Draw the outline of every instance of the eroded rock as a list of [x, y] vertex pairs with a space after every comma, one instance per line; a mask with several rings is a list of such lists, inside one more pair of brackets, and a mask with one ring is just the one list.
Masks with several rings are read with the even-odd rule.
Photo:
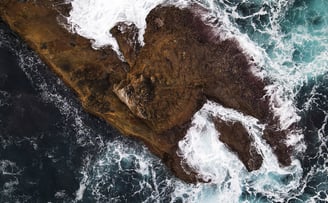
[[[141, 47], [138, 41], [138, 31], [135, 25], [125, 22], [120, 23], [110, 31], [116, 38], [125, 61], [122, 61], [110, 47], [106, 47], [100, 50], [93, 50], [88, 40], [69, 32], [58, 23], [60, 12], [66, 15], [70, 5], [57, 7], [52, 0], [40, 0], [21, 2], [14, 0], [0, 1], [0, 15], [41, 57], [78, 95], [84, 108], [89, 112], [104, 119], [118, 129], [125, 135], [135, 137], [144, 141], [151, 151], [162, 159], [175, 175], [188, 182], [197, 182], [196, 173], [192, 171], [185, 171], [186, 167], [181, 167], [181, 161], [176, 152], [179, 142], [184, 136], [190, 124], [191, 117], [198, 111], [207, 99], [211, 99], [226, 107], [234, 109], [256, 118], [263, 123], [268, 123], [264, 137], [273, 148], [281, 163], [285, 165], [290, 163], [288, 159], [290, 151], [283, 143], [287, 132], [278, 130], [269, 108], [268, 100], [265, 96], [264, 88], [266, 84], [250, 72], [251, 59], [246, 56], [234, 40], [222, 40], [212, 27], [205, 24], [198, 15], [198, 6], [187, 9], [181, 9], [174, 7], [158, 7], [151, 11], [147, 17], [147, 27], [144, 37], [145, 46]], [[226, 123], [217, 119], [216, 125], [221, 134], [220, 139], [227, 144], [231, 150], [235, 152], [249, 170], [254, 170], [260, 167], [262, 159], [252, 145], [252, 141], [240, 123]]]
[[136, 58], [138, 54], [141, 47], [139, 40], [139, 29], [133, 24], [129, 24], [122, 22], [117, 24], [114, 28], [112, 28], [110, 32], [114, 36], [118, 43], [120, 48], [120, 50], [123, 54], [125, 59], [130, 66], [133, 66], [136, 60]]
[[254, 140], [250, 136], [245, 128], [240, 122], [236, 121], [235, 122], [229, 121], [224, 121], [219, 118], [215, 117], [213, 120], [215, 124], [216, 129], [220, 134], [219, 138], [222, 142], [226, 144], [227, 146], [232, 152], [236, 153], [239, 158], [243, 163], [249, 171], [257, 170], [261, 167], [263, 160], [262, 156], [258, 153], [254, 144]]

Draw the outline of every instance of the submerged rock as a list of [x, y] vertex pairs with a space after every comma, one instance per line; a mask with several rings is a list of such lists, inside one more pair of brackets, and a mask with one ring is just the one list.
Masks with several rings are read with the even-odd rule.
[[[58, 21], [65, 23], [59, 16], [67, 14], [70, 5], [56, 7], [51, 0], [41, 0], [21, 2], [13, 0], [0, 1], [0, 15], [40, 56], [77, 94], [85, 110], [104, 119], [121, 131], [125, 135], [135, 137], [144, 141], [151, 151], [162, 159], [166, 164], [177, 176], [186, 181], [193, 182], [197, 181], [196, 173], [187, 167], [181, 165], [181, 161], [176, 152], [179, 142], [185, 135], [192, 117], [201, 107], [207, 99], [213, 100], [226, 107], [234, 109], [256, 118], [263, 123], [269, 123], [264, 137], [274, 149], [281, 164], [286, 165], [290, 164], [289, 149], [283, 144], [286, 137], [286, 132], [279, 131], [275, 126], [275, 122], [269, 109], [269, 103], [264, 91], [265, 83], [250, 72], [250, 60], [243, 52], [235, 40], [222, 40], [212, 27], [204, 23], [198, 14], [199, 8], [195, 6], [188, 9], [182, 9], [174, 7], [157, 7], [147, 15], [147, 28], [144, 35], [145, 45], [141, 46], [138, 40], [138, 30], [135, 25], [122, 22], [111, 30], [119, 45], [124, 61], [109, 47], [98, 50], [92, 49], [88, 40], [67, 31]], [[220, 120], [216, 120], [217, 129], [222, 133], [221, 139], [230, 149], [236, 153], [248, 170], [255, 170], [259, 168], [262, 162], [261, 156], [256, 152], [246, 130], [238, 123], [226, 123]]]

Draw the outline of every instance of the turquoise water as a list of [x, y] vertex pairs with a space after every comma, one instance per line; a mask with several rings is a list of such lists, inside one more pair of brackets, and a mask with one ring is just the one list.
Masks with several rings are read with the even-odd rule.
[[[260, 202], [288, 202], [292, 203], [311, 202], [328, 202], [328, 28], [328, 0], [297, 0], [293, 1], [281, 0], [217, 0], [210, 1], [198, 0], [197, 2], [212, 10], [210, 14], [219, 17], [229, 31], [227, 36], [236, 38], [244, 49], [253, 56], [260, 70], [272, 82], [267, 91], [274, 96], [272, 109], [283, 118], [281, 127], [290, 121], [297, 121], [303, 138], [294, 145], [301, 149], [295, 153], [293, 165], [289, 168], [281, 168], [275, 164], [275, 157], [267, 151], [266, 164], [260, 171], [250, 173], [224, 148], [216, 149], [217, 157], [213, 154], [211, 163], [196, 161], [191, 164], [199, 164], [200, 172], [206, 171], [215, 181], [211, 183], [193, 185], [185, 183], [175, 178], [165, 167], [158, 158], [153, 156], [141, 143], [121, 137], [118, 133], [101, 121], [83, 112], [78, 102], [71, 92], [51, 73], [34, 53], [2, 24], [0, 24], [0, 139], [1, 143], [0, 154], [0, 202], [178, 202]], [[212, 137], [211, 126], [204, 119], [207, 134], [203, 136], [208, 141], [200, 143], [200, 148], [189, 148], [200, 154], [211, 154]], [[261, 141], [257, 126], [245, 117], [235, 114], [247, 122]], [[42, 123], [35, 115], [44, 115]], [[34, 104], [34, 108], [30, 111], [23, 110]], [[260, 150], [266, 150], [265, 146], [259, 146]], [[193, 144], [192, 136], [190, 138], [188, 143]], [[20, 83], [11, 83], [7, 81], [20, 81]]]
[[[328, 1], [322, 0], [307, 1], [303, 0], [288, 1], [284, 0], [273, 1], [269, 0], [215, 0], [211, 1], [199, 0], [196, 2], [211, 10], [211, 16], [218, 17], [224, 26], [216, 29], [225, 33], [228, 38], [235, 38], [241, 45], [255, 60], [264, 78], [271, 80], [271, 85], [267, 87], [268, 94], [272, 97], [272, 109], [281, 119], [281, 128], [287, 127], [294, 122], [299, 123], [303, 139], [293, 144], [300, 150], [295, 155], [294, 159], [300, 161], [300, 166], [296, 162], [291, 168], [285, 169], [273, 168], [268, 167], [252, 174], [246, 172], [231, 160], [220, 159], [213, 154], [212, 160], [218, 160], [220, 164], [197, 161], [210, 158], [201, 156], [197, 158], [197, 154], [204, 154], [213, 152], [205, 149], [210, 147], [211, 143], [205, 141], [201, 148], [197, 148], [199, 141], [192, 142], [192, 135], [185, 143], [196, 146], [188, 149], [197, 150], [195, 154], [190, 153], [189, 162], [202, 173], [210, 174], [211, 179], [218, 181], [211, 184], [187, 185], [173, 178], [156, 179], [162, 177], [162, 173], [149, 167], [144, 173], [143, 177], [151, 175], [152, 179], [145, 181], [154, 187], [150, 198], [142, 201], [151, 202], [157, 201], [188, 202], [323, 202], [328, 201], [327, 193], [328, 187], [327, 176], [328, 172], [327, 163], [327, 132], [328, 108], [327, 104], [328, 38]], [[209, 133], [210, 124], [204, 127], [198, 126], [205, 133]], [[158, 185], [171, 185], [168, 190], [158, 186], [154, 183], [162, 183]], [[105, 160], [106, 168], [111, 168], [112, 161]], [[91, 185], [95, 184], [99, 193], [99, 179], [96, 179]], [[267, 158], [269, 163], [274, 163], [274, 158], [269, 154]], [[220, 156], [225, 156], [226, 151], [217, 151], [213, 150]], [[108, 150], [105, 157], [111, 157], [113, 150]], [[100, 193], [102, 198], [107, 199], [106, 193]], [[115, 191], [116, 186], [112, 184], [111, 190]], [[131, 154], [123, 149], [122, 154]], [[111, 177], [111, 172], [107, 172], [107, 177]], [[229, 166], [221, 167], [222, 163]], [[145, 184], [144, 178], [140, 183]], [[156, 168], [157, 164], [150, 164]], [[99, 176], [102, 172], [96, 171]], [[143, 159], [139, 159], [141, 164]], [[219, 177], [223, 175], [227, 177]]]

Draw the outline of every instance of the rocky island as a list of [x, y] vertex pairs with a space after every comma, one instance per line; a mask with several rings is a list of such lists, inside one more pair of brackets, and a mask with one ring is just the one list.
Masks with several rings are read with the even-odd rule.
[[[247, 115], [253, 116], [266, 125], [263, 137], [271, 147], [282, 165], [290, 165], [291, 148], [284, 144], [288, 132], [279, 130], [277, 121], [269, 107], [269, 100], [264, 89], [268, 83], [253, 75], [249, 68], [254, 65], [252, 59], [244, 53], [237, 42], [231, 39], [222, 40], [212, 26], [206, 24], [197, 13], [202, 9], [197, 6], [182, 9], [171, 6], [158, 6], [148, 14], [143, 47], [138, 40], [138, 29], [135, 25], [124, 22], [119, 23], [110, 31], [117, 41], [124, 58], [123, 61], [111, 47], [107, 47], [97, 50], [92, 48], [89, 40], [70, 32], [64, 28], [65, 19], [70, 9], [70, 4], [59, 4], [51, 0], [20, 1], [14, 0], [1, 0], [0, 5], [0, 17], [34, 49], [48, 66], [70, 87], [76, 92], [85, 110], [105, 120], [119, 130], [122, 134], [142, 140], [153, 153], [162, 159], [175, 175], [188, 182], [203, 181], [197, 179], [197, 174], [194, 170], [183, 165], [183, 160], [177, 155], [178, 143], [185, 135], [191, 124], [191, 118], [202, 106], [208, 100], [214, 101], [225, 107], [234, 109]], [[226, 122], [218, 118], [212, 118], [216, 128], [222, 134], [219, 138], [228, 148], [236, 154], [249, 171], [259, 169], [262, 163], [262, 157], [252, 145], [253, 140], [248, 134], [246, 129], [239, 122]]]

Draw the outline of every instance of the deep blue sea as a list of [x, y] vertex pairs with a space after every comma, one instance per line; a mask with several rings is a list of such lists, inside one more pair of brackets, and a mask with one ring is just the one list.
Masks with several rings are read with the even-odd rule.
[[[260, 69], [270, 80], [272, 85], [267, 87], [268, 94], [274, 97], [272, 108], [282, 119], [281, 127], [297, 120], [301, 139], [291, 143], [300, 148], [299, 153], [295, 153], [293, 165], [289, 168], [281, 168], [274, 165], [274, 157], [268, 152], [263, 168], [257, 172], [247, 172], [229, 151], [217, 151], [219, 158], [228, 154], [226, 159], [216, 165], [214, 157], [209, 164], [187, 160], [192, 165], [199, 164], [199, 171], [209, 173], [215, 181], [211, 183], [187, 184], [174, 177], [166, 168], [157, 157], [153, 156], [139, 141], [126, 138], [105, 122], [83, 111], [75, 94], [69, 89], [62, 82], [16, 34], [0, 21], [0, 202], [168, 202], [194, 202], [198, 203], [227, 202], [288, 202], [292, 203], [313, 202], [328, 202], [328, 17], [328, 0], [223, 0], [203, 1], [196, 1], [211, 10], [211, 16], [221, 18], [225, 29], [231, 30], [226, 36], [234, 37], [240, 42], [246, 53], [254, 53], [254, 58]], [[184, 144], [192, 144], [192, 136]], [[80, 0], [80, 2], [94, 2], [90, 0]], [[225, 174], [223, 179], [218, 176]], [[200, 155], [204, 151], [197, 151]]]

